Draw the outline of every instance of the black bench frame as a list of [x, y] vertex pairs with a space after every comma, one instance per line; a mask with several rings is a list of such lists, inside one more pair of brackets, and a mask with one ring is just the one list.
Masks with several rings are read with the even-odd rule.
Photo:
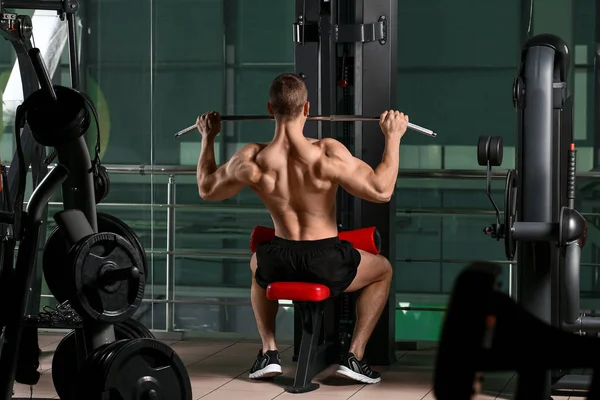
[[297, 367], [293, 385], [285, 389], [290, 393], [304, 393], [316, 390], [321, 385], [311, 382], [313, 378], [329, 366], [339, 361], [340, 350], [338, 328], [338, 318], [324, 318], [324, 314], [336, 316], [338, 307], [338, 302], [336, 298], [329, 298], [318, 302], [294, 301], [295, 311], [295, 326], [302, 326], [301, 338], [295, 334], [294, 345], [294, 361], [297, 361]]

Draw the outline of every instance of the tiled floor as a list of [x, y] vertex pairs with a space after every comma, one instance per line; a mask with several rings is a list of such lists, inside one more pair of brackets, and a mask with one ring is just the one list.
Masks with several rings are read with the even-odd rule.
[[[250, 381], [247, 377], [247, 371], [253, 360], [259, 347], [256, 343], [238, 343], [195, 341], [169, 343], [177, 351], [187, 367], [192, 381], [193, 398], [210, 400], [225, 399], [229, 400], [300, 399], [340, 400], [345, 399], [359, 400], [368, 399], [434, 400], [431, 379], [435, 352], [431, 351], [398, 352], [398, 362], [388, 368], [382, 368], [382, 382], [374, 385], [362, 385], [332, 376], [333, 366], [318, 376], [316, 381], [322, 385], [317, 391], [300, 395], [295, 395], [284, 392], [283, 386], [291, 383], [295, 366], [291, 359], [292, 351], [290, 346], [281, 347], [284, 375], [271, 382], [260, 382]], [[55, 335], [40, 335], [40, 343], [43, 353], [41, 368], [43, 372], [40, 382], [32, 388], [17, 384], [15, 388], [15, 398], [26, 398], [43, 399], [57, 398], [53, 387], [50, 369], [52, 354], [61, 338]], [[476, 400], [510, 399], [513, 386], [512, 374], [495, 374], [486, 376], [482, 394], [477, 396]], [[554, 400], [567, 400], [570, 398], [553, 396]]]

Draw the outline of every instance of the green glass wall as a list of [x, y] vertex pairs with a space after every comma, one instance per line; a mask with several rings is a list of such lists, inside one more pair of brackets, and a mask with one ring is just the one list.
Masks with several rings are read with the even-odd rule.
[[[155, 329], [186, 330], [198, 335], [256, 337], [256, 329], [249, 301], [248, 239], [253, 226], [271, 222], [256, 196], [246, 190], [231, 200], [215, 203], [199, 199], [194, 172], [200, 148], [200, 136], [194, 133], [175, 141], [171, 134], [195, 122], [196, 116], [211, 109], [230, 114], [265, 114], [269, 82], [278, 73], [293, 71], [294, 53], [291, 25], [294, 19], [294, 1], [290, 0], [91, 0], [82, 2], [80, 39], [85, 86], [99, 107], [103, 139], [103, 162], [111, 169], [112, 191], [100, 209], [120, 217], [134, 228], [147, 248], [151, 265], [151, 280], [140, 317]], [[578, 168], [580, 172], [593, 170], [593, 52], [596, 4], [591, 0], [554, 0], [555, 12], [517, 0], [478, 2], [463, 0], [457, 2], [404, 0], [398, 2], [398, 105], [414, 121], [440, 133], [435, 141], [416, 134], [407, 134], [401, 148], [401, 171], [396, 196], [397, 259], [395, 263], [397, 305], [443, 307], [457, 273], [472, 259], [498, 260], [504, 264], [503, 287], [509, 291], [511, 265], [505, 261], [503, 245], [482, 234], [483, 228], [496, 220], [484, 190], [483, 169], [477, 165], [475, 149], [479, 135], [502, 135], [506, 151], [502, 169], [514, 168], [517, 117], [511, 101], [512, 83], [519, 67], [521, 43], [527, 32], [534, 33], [550, 30], [566, 38], [576, 58], [572, 84], [576, 94], [576, 143], [579, 149]], [[223, 163], [244, 143], [270, 140], [274, 125], [265, 122], [226, 124], [216, 144], [217, 161]], [[397, 339], [436, 340], [443, 312], [432, 311], [409, 312], [397, 310]], [[598, 274], [594, 230], [584, 252], [581, 293], [593, 298]], [[12, 121], [4, 114], [4, 137], [0, 139], [0, 157], [6, 161], [12, 157]], [[7, 43], [0, 43], [0, 87], [16, 59]], [[290, 337], [294, 308], [283, 304], [278, 323], [280, 337]], [[578, 206], [595, 226], [596, 206], [581, 195]], [[504, 178], [494, 180], [493, 194], [502, 209]], [[441, 170], [480, 173], [473, 178], [427, 173]], [[56, 83], [68, 84], [67, 56], [55, 78]], [[588, 177], [577, 182], [582, 189], [592, 182]], [[414, 178], [413, 170], [425, 172]]]

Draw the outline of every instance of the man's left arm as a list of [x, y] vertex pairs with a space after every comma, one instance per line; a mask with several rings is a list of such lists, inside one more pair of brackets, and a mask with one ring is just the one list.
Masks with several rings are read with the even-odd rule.
[[217, 169], [214, 153], [214, 138], [206, 137], [202, 142], [202, 148], [197, 169], [197, 181], [200, 197], [205, 200], [220, 201], [235, 196], [246, 186], [257, 183], [260, 179], [261, 173], [260, 169], [254, 161], [254, 157], [257, 152], [257, 145], [251, 144], [245, 146], [233, 155], [232, 159]]

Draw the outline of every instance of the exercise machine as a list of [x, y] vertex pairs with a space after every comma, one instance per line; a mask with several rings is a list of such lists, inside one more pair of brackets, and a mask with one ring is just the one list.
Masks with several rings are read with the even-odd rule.
[[[478, 262], [470, 265], [456, 279], [441, 335], [434, 376], [434, 392], [437, 400], [468, 400], [472, 398], [475, 377], [477, 371], [518, 371], [518, 384], [514, 399], [519, 400], [547, 400], [547, 377], [549, 369], [572, 368], [591, 368], [595, 372], [586, 398], [595, 400], [600, 399], [600, 365], [597, 355], [600, 351], [600, 339], [574, 335], [564, 330], [547, 324], [526, 311], [507, 295], [499, 291], [497, 279], [501, 271], [500, 265], [486, 262]], [[547, 351], [550, 343], [553, 347], [552, 351]]]
[[[576, 151], [572, 132], [573, 124], [572, 112], [573, 96], [568, 93], [567, 80], [569, 74], [570, 54], [565, 42], [555, 35], [543, 34], [530, 38], [523, 47], [520, 72], [513, 85], [513, 101], [519, 116], [519, 135], [516, 148], [517, 168], [509, 171], [506, 178], [503, 221], [490, 193], [492, 167], [502, 163], [502, 142], [500, 137], [481, 137], [478, 144], [478, 163], [487, 167], [487, 193], [496, 211], [496, 223], [486, 228], [484, 232], [498, 240], [503, 239], [507, 258], [512, 261], [517, 254], [517, 285], [514, 297], [524, 310], [550, 326], [572, 333], [586, 334], [600, 332], [600, 318], [580, 314], [580, 264], [581, 252], [586, 240], [587, 223], [583, 216], [575, 210]], [[587, 389], [591, 383], [589, 377], [573, 375], [566, 369], [556, 367], [543, 375], [545, 398], [549, 398], [552, 390]], [[519, 383], [519, 392], [527, 393], [527, 387], [521, 387], [521, 382], [529, 382], [524, 371]]]
[[[296, 0], [293, 39], [295, 43], [295, 73], [304, 79], [308, 89], [308, 99], [316, 115], [379, 115], [383, 110], [392, 108], [396, 104], [397, 14], [397, 0]], [[354, 229], [375, 226], [383, 238], [381, 254], [395, 263], [395, 218], [394, 201], [382, 205], [361, 201], [340, 190], [337, 201], [338, 223], [346, 229]], [[374, 168], [379, 164], [384, 147], [384, 138], [377, 124], [350, 121], [338, 122], [325, 120], [307, 124], [304, 131], [305, 136], [318, 139], [333, 137], [345, 144], [356, 155]], [[395, 282], [392, 280], [392, 290], [387, 304], [366, 348], [366, 356], [373, 365], [389, 365], [395, 361]], [[354, 327], [355, 295], [343, 295], [336, 315], [328, 315], [325, 319], [336, 318], [339, 322], [339, 340], [341, 353], [348, 350]], [[298, 359], [301, 343], [303, 322], [300, 309], [295, 307], [294, 360]]]
[[[108, 176], [99, 172], [99, 131], [94, 161], [90, 156], [84, 136], [88, 131], [93, 116], [99, 130], [96, 110], [91, 100], [75, 87], [53, 86], [39, 49], [31, 47], [31, 21], [26, 17], [13, 14], [2, 9], [0, 27], [4, 35], [15, 44], [23, 77], [25, 100], [18, 109], [15, 120], [15, 138], [17, 151], [6, 179], [11, 198], [0, 217], [7, 240], [3, 241], [0, 280], [2, 304], [11, 304], [0, 313], [0, 399], [11, 399], [14, 380], [17, 376], [17, 360], [26, 349], [37, 348], [37, 327], [74, 328], [59, 344], [53, 362], [53, 380], [60, 399], [81, 399], [164, 398], [190, 400], [192, 396], [190, 380], [182, 361], [172, 349], [153, 338], [151, 332], [131, 318], [143, 300], [147, 271], [145, 251], [135, 233], [123, 222], [111, 216], [97, 212], [95, 205], [109, 193]], [[52, 319], [43, 314], [31, 315], [26, 312], [32, 279], [35, 274], [40, 232], [47, 214], [47, 201], [62, 188], [63, 210], [53, 216], [57, 226], [44, 247], [43, 268], [49, 288], [60, 304], [54, 314], [71, 315], [70, 326], [64, 326], [65, 318]], [[34, 190], [24, 211], [23, 204], [27, 172], [35, 157], [40, 163], [45, 147], [52, 147], [58, 163], [38, 182], [34, 182]], [[68, 8], [67, 19], [73, 27], [77, 2], [42, 1], [26, 3], [30, 8], [55, 9], [63, 16]], [[76, 87], [79, 75], [74, 29], [69, 29], [72, 81]], [[9, 256], [18, 241], [19, 246], [16, 263]], [[35, 384], [34, 376], [24, 383]], [[3, 7], [13, 6], [4, 1]], [[34, 373], [37, 365], [30, 365]]]

